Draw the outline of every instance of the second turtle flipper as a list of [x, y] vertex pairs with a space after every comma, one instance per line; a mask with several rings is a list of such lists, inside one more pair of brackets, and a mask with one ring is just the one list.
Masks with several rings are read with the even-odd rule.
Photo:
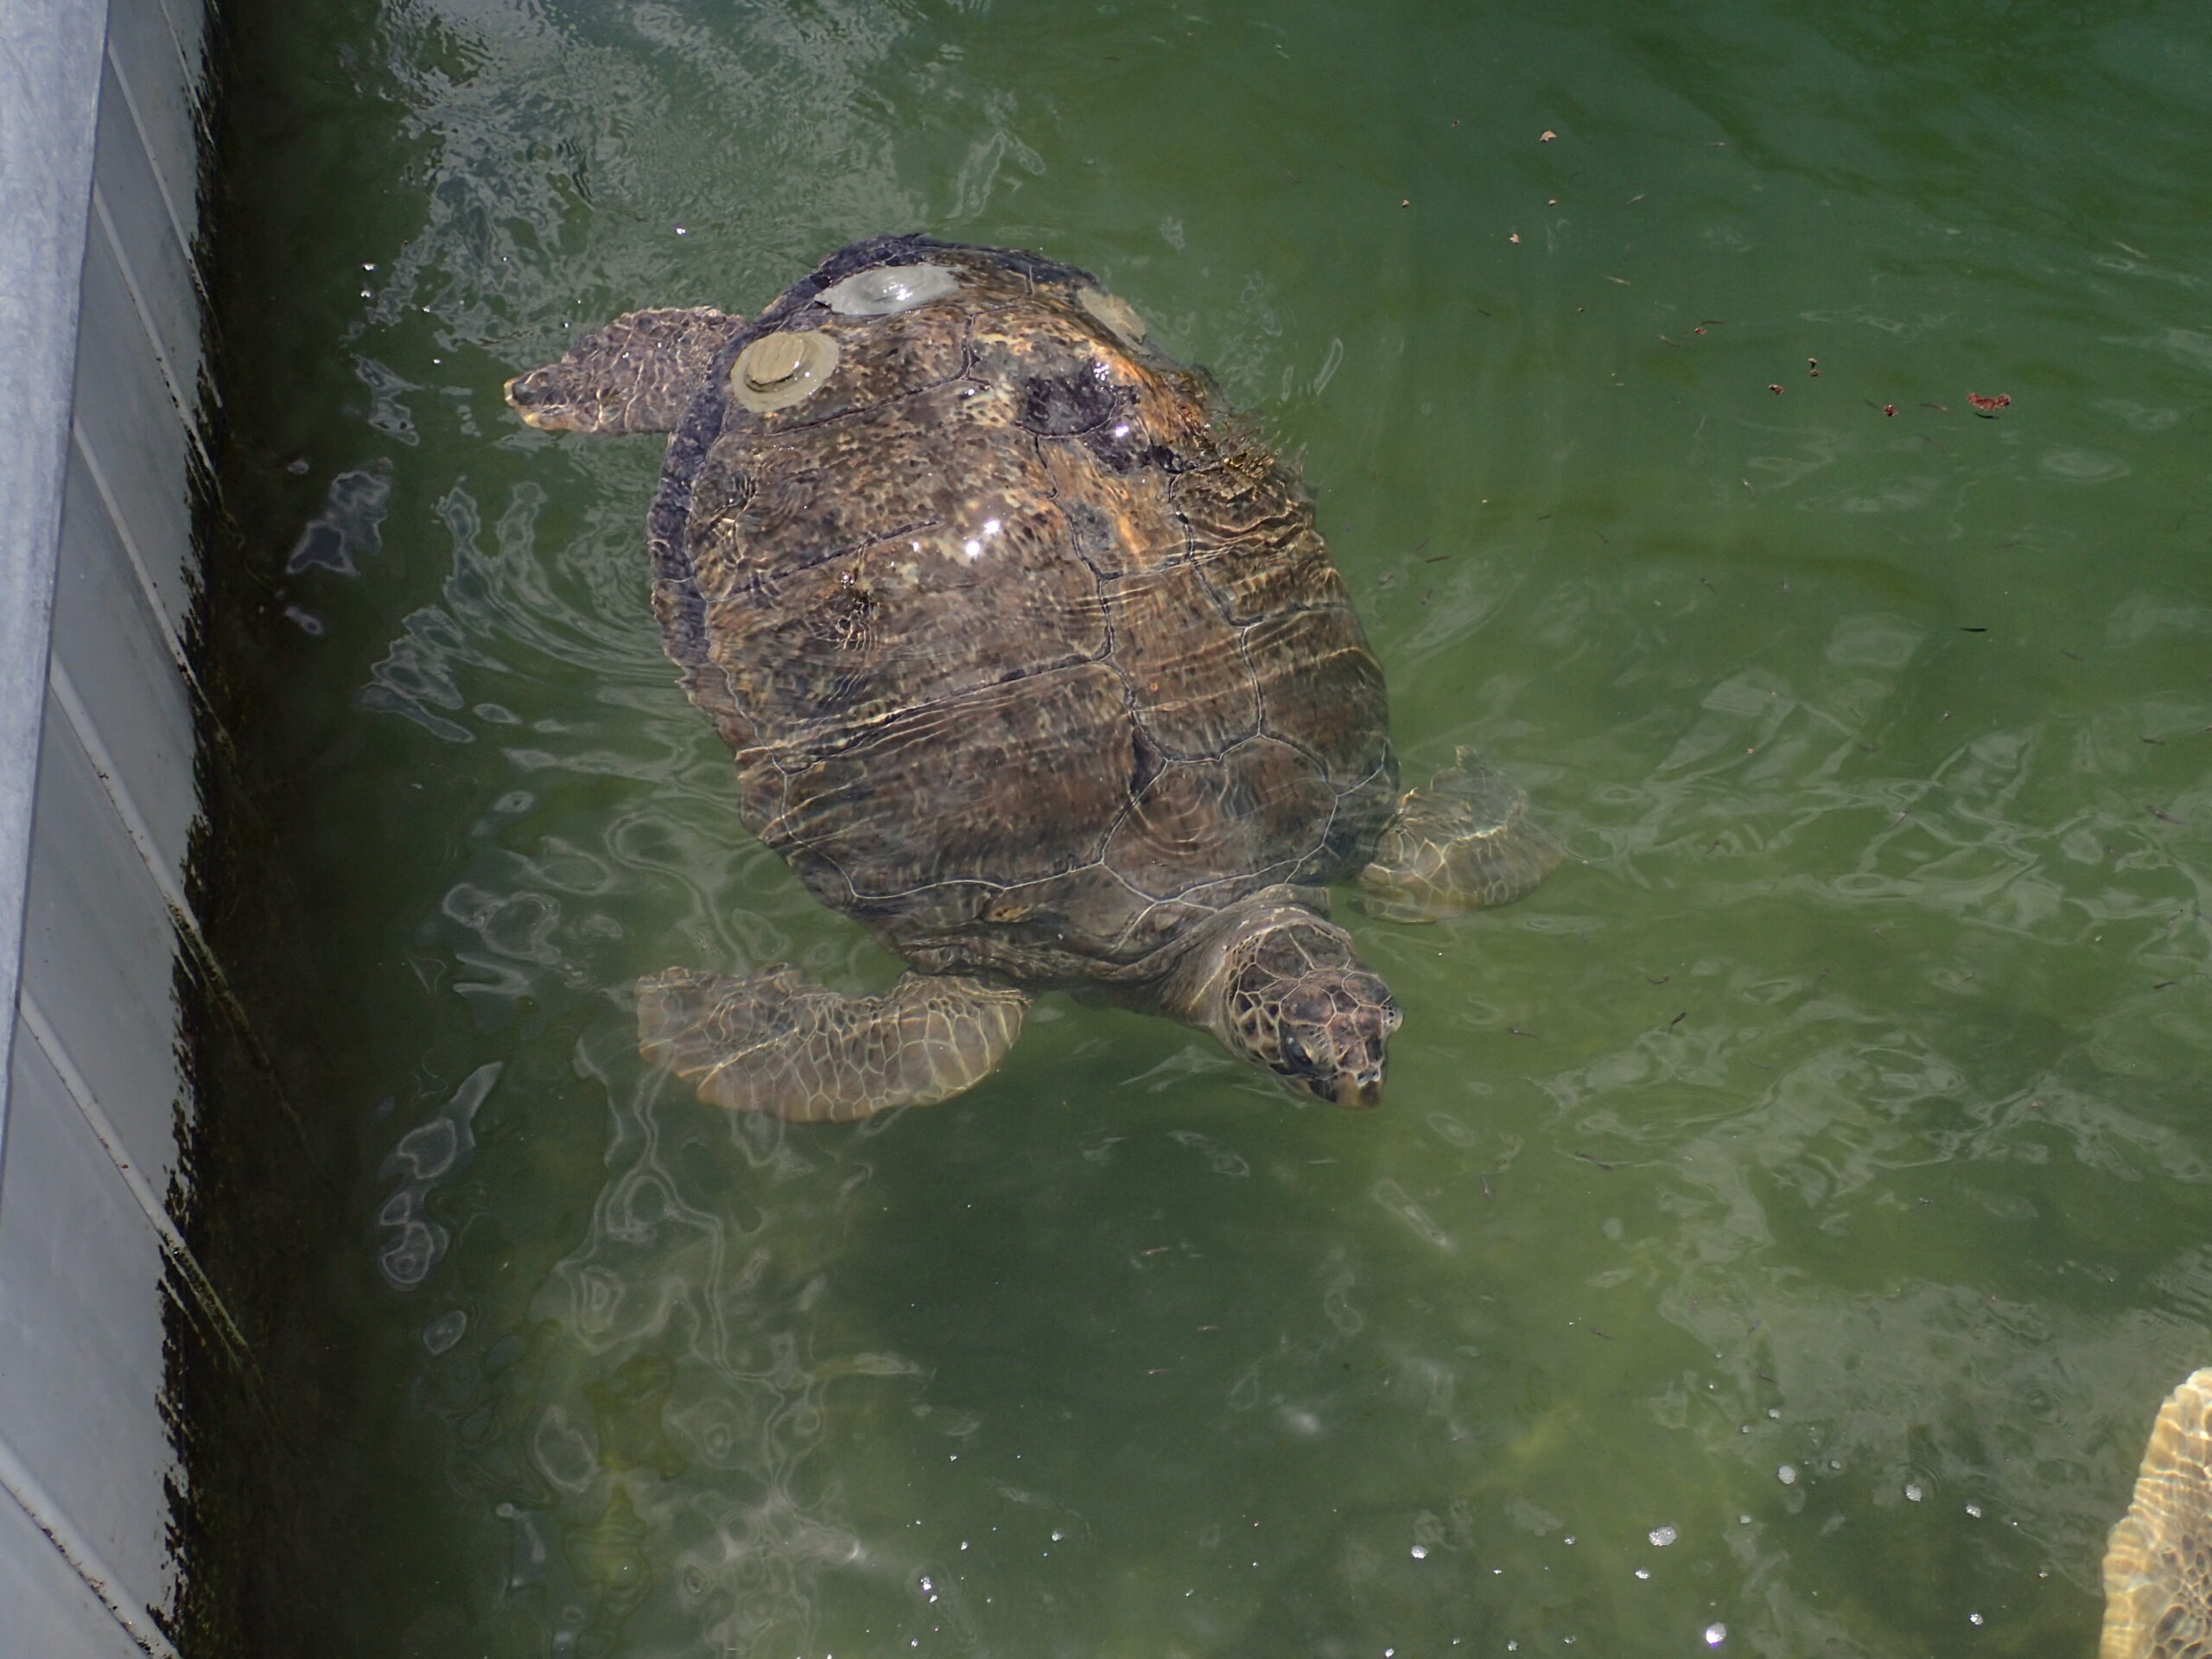
[[633, 311], [575, 340], [563, 358], [511, 379], [505, 389], [508, 403], [525, 423], [537, 428], [608, 435], [671, 431], [704, 378], [716, 353], [747, 326], [746, 320], [706, 308]]
[[1529, 817], [1526, 793], [1468, 749], [1460, 748], [1452, 766], [1440, 772], [1427, 787], [1407, 794], [1399, 815], [1381, 837], [1374, 860], [1358, 877], [1362, 908], [1383, 919], [1420, 923], [1512, 902], [1535, 888], [1564, 859], [1564, 849]]
[[2141, 1463], [2131, 1509], [2112, 1531], [2103, 1564], [2107, 1605], [2099, 1659], [2179, 1659], [2212, 1646], [2212, 1369], [2196, 1371], [2174, 1391], [2160, 1409]]
[[1020, 1031], [1028, 999], [1020, 992], [963, 976], [906, 974], [881, 995], [849, 995], [812, 984], [786, 964], [736, 978], [675, 969], [640, 982], [640, 1047], [648, 1060], [667, 1064], [709, 1103], [802, 1122], [849, 1121], [895, 1107], [939, 1103], [973, 1087], [996, 1067]]

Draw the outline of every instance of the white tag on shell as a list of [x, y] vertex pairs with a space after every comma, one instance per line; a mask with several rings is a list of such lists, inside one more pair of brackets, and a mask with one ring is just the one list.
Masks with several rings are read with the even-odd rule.
[[839, 315], [856, 316], [881, 316], [907, 310], [957, 290], [959, 283], [951, 271], [940, 265], [924, 264], [878, 267], [850, 276], [817, 296], [820, 302]]

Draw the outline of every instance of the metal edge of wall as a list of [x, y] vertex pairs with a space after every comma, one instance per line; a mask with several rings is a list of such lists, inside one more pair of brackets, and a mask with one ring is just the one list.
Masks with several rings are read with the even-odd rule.
[[198, 470], [204, 291], [196, 264], [206, 43], [203, 0], [0, 0], [0, 402], [15, 429], [0, 453], [0, 987], [14, 1015], [0, 1027], [0, 1656], [174, 1654], [164, 1629], [180, 1584], [168, 1508], [182, 1474], [162, 1398], [164, 1325], [198, 1281], [163, 1195], [178, 1173], [177, 1115], [189, 1091], [180, 1065], [174, 967], [198, 944], [184, 868], [195, 816], [194, 695], [185, 652], [194, 570], [193, 481]]
[[[18, 978], [33, 798], [41, 734], [86, 229], [90, 219], [96, 105], [105, 24], [104, 0], [7, 0], [0, 13], [0, 407], [13, 411], [17, 441], [0, 448], [0, 993], [12, 1007]], [[0, 1071], [10, 1052], [11, 1027], [0, 1024]]]

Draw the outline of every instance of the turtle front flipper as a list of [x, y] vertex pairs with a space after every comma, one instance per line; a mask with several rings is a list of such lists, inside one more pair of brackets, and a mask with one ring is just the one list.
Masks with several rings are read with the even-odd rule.
[[704, 378], [716, 353], [747, 326], [746, 321], [709, 308], [645, 310], [630, 313], [576, 341], [561, 359], [515, 378], [505, 386], [507, 401], [523, 420], [534, 427], [607, 435], [671, 431]]
[[1460, 748], [1452, 766], [1440, 771], [1427, 788], [1410, 791], [1380, 841], [1374, 861], [1359, 875], [1359, 901], [1369, 913], [1390, 921], [1421, 923], [1514, 901], [1535, 888], [1565, 857], [1561, 845], [1529, 817], [1526, 793], [1468, 749]]
[[760, 1111], [798, 1122], [849, 1121], [895, 1107], [936, 1103], [964, 1091], [994, 1071], [1019, 1035], [1029, 998], [1019, 992], [968, 977], [906, 973], [882, 995], [846, 995], [811, 983], [787, 964], [740, 977], [712, 976], [677, 968], [640, 982], [640, 1047], [648, 1061], [664, 1063], [695, 1085], [702, 1102], [736, 1110]]
[[2145, 1452], [2129, 1512], [2113, 1529], [2102, 1567], [2107, 1605], [2099, 1659], [2177, 1659], [2212, 1647], [2212, 1370], [2201, 1370], [2183, 1382], [2162, 1406]]

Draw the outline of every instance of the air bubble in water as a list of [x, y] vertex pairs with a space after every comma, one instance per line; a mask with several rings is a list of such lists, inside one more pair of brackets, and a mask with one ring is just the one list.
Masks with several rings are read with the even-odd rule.
[[1904, 1489], [1904, 1494], [1908, 1501], [1917, 1503], [1922, 1501], [1924, 1495], [1923, 1488], [1916, 1482], [1907, 1482]]
[[1703, 1639], [1709, 1648], [1718, 1648], [1725, 1643], [1727, 1636], [1727, 1628], [1724, 1623], [1716, 1622], [1707, 1625], [1703, 1633]]
[[1671, 1525], [1662, 1525], [1652, 1529], [1648, 1535], [1649, 1543], [1656, 1548], [1669, 1547], [1676, 1541], [1679, 1535], [1676, 1529]]
[[1785, 1463], [1778, 1467], [1777, 1472], [1777, 1479], [1785, 1485], [1795, 1484], [1798, 1477], [1798, 1472], [1795, 1465]]

